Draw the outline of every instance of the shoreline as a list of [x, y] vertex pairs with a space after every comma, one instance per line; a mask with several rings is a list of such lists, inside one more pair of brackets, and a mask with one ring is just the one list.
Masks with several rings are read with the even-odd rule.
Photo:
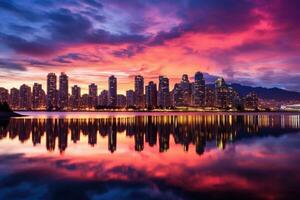
[[0, 112], [0, 119], [3, 118], [18, 117], [23, 117], [27, 115], [23, 115], [16, 112]]
[[36, 110], [18, 110], [13, 112], [15, 113], [14, 114], [18, 116], [27, 116], [19, 113], [200, 113], [198, 114], [205, 113], [214, 113], [216, 114], [220, 113], [237, 114], [245, 114], [250, 113], [248, 114], [255, 113], [275, 113], [296, 114], [300, 114], [300, 111], [226, 111], [218, 110], [220, 111], [212, 110], [207, 110], [203, 111], [195, 110], [188, 110], [184, 111], [174, 110], [157, 110], [153, 111], [133, 110], [98, 110], [100, 111], [91, 110], [69, 111], [54, 111]]

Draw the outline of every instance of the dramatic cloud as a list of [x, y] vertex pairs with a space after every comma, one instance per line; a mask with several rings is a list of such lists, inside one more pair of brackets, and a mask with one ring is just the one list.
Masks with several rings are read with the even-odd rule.
[[[153, 0], [138, 1], [100, 0], [64, 0], [60, 1], [46, 0], [10, 1], [4, 0], [0, 2], [0, 48], [1, 54], [0, 59], [9, 60], [11, 63], [2, 64], [1, 68], [6, 69], [23, 70], [28, 68], [26, 78], [40, 73], [38, 80], [43, 79], [49, 71], [59, 72], [64, 71], [71, 76], [77, 74], [92, 74], [100, 71], [108, 74], [116, 71], [120, 74], [119, 89], [123, 92], [131, 86], [128, 78], [132, 78], [132, 68], [137, 68], [136, 73], [144, 74], [148, 77], [157, 77], [161, 74], [169, 76], [172, 84], [180, 78], [182, 73], [187, 73], [191, 78], [197, 70], [224, 77], [230, 82], [247, 83], [251, 80], [256, 80], [254, 84], [269, 87], [275, 86], [287, 89], [300, 91], [300, 84], [296, 77], [299, 75], [300, 31], [299, 15], [298, 9], [300, 5], [298, 0], [287, 1], [283, 0], [257, 0], [253, 1], [245, 0], [212, 0], [208, 1], [198, 0], [161, 1]], [[267, 70], [272, 71], [273, 80], [265, 80], [265, 74]], [[285, 70], [289, 72], [283, 79]], [[81, 78], [85, 80], [91, 80], [87, 77]], [[261, 68], [267, 69], [262, 72]]]

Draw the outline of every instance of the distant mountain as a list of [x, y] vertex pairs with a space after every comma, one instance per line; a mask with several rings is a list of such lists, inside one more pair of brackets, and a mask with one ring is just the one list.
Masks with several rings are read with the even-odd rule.
[[254, 92], [258, 95], [259, 98], [269, 100], [273, 99], [279, 101], [299, 100], [300, 100], [300, 92], [297, 92], [285, 90], [277, 88], [269, 88], [257, 87], [245, 86], [240, 84], [232, 83], [230, 86], [234, 88], [236, 91], [240, 93], [240, 95], [244, 96], [253, 91]]

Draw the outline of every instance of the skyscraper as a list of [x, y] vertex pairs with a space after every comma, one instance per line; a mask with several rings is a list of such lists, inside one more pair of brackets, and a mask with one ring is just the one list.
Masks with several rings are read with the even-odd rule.
[[20, 94], [18, 89], [16, 88], [11, 88], [10, 92], [9, 101], [10, 107], [13, 109], [19, 109], [19, 102]]
[[137, 76], [135, 76], [135, 93], [136, 107], [141, 108], [143, 108], [145, 106], [144, 93], [144, 80], [143, 76], [139, 75]]
[[204, 106], [205, 104], [205, 81], [201, 72], [196, 72], [195, 77], [195, 81], [192, 86], [192, 98], [193, 106]]
[[123, 108], [126, 107], [126, 96], [121, 94], [118, 94], [117, 97], [117, 105], [119, 108]]
[[40, 109], [44, 108], [45, 98], [45, 93], [42, 88], [42, 85], [37, 83], [34, 83], [33, 87], [32, 98], [32, 108], [35, 109]]
[[157, 107], [157, 85], [152, 81], [150, 81], [148, 85], [146, 87], [146, 107], [152, 109], [156, 107]]
[[93, 107], [97, 106], [97, 100], [98, 92], [98, 88], [96, 84], [94, 83], [93, 83], [89, 85], [89, 91], [88, 106], [90, 108], [95, 108]]
[[215, 82], [215, 106], [223, 109], [228, 107], [229, 105], [229, 91], [227, 86], [223, 78], [218, 78]]
[[19, 108], [23, 110], [31, 110], [32, 99], [31, 94], [31, 88], [28, 86], [24, 84], [20, 86], [20, 91], [19, 95], [20, 93], [19, 100]]
[[103, 107], [104, 107], [108, 106], [108, 102], [109, 104], [108, 99], [108, 90], [102, 90], [99, 96], [98, 104]]
[[163, 76], [159, 76], [159, 83], [158, 100], [158, 106], [164, 108], [169, 107], [170, 105], [170, 97], [169, 84], [169, 80], [168, 78]]
[[2, 87], [0, 87], [0, 103], [7, 102], [5, 103], [10, 103], [8, 102], [9, 100], [9, 95], [8, 90]]
[[182, 86], [180, 86], [182, 91], [183, 99], [183, 105], [186, 106], [190, 106], [191, 104], [192, 97], [191, 99], [192, 94], [192, 90], [191, 83], [190, 84], [188, 76], [187, 74], [183, 74], [182, 79], [180, 85]]
[[53, 73], [49, 73], [47, 77], [47, 108], [48, 110], [52, 110], [57, 108], [57, 78], [55, 74]]
[[184, 105], [183, 96], [183, 91], [180, 83], [176, 83], [174, 86], [173, 93], [173, 106], [179, 107]]
[[208, 107], [214, 107], [215, 103], [215, 93], [214, 89], [208, 86], [206, 86], [205, 89], [205, 106]]
[[72, 108], [76, 110], [76, 109], [80, 109], [81, 103], [81, 88], [76, 85], [75, 84], [72, 88], [72, 92], [70, 100], [70, 102], [72, 106]]
[[251, 92], [245, 96], [244, 101], [244, 105], [245, 109], [250, 110], [254, 110], [258, 109], [258, 97], [256, 93], [255, 92]]
[[109, 77], [109, 85], [108, 96], [109, 106], [114, 107], [118, 106], [117, 105], [117, 77], [116, 79], [113, 75]]
[[133, 90], [130, 90], [126, 91], [126, 106], [129, 107], [134, 107], [135, 105], [135, 94]]
[[68, 94], [69, 96], [68, 89], [68, 76], [64, 73], [62, 72], [59, 78], [59, 108], [62, 110], [64, 110], [68, 108]]

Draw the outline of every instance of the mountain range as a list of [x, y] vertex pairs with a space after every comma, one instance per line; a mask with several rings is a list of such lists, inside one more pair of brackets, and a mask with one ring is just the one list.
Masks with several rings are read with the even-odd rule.
[[269, 100], [284, 101], [299, 100], [300, 102], [300, 92], [298, 92], [290, 91], [278, 88], [273, 88], [255, 87], [247, 86], [235, 83], [233, 83], [229, 85], [238, 92], [242, 96], [244, 96], [251, 92], [255, 92], [258, 96], [258, 97], [262, 99]]

